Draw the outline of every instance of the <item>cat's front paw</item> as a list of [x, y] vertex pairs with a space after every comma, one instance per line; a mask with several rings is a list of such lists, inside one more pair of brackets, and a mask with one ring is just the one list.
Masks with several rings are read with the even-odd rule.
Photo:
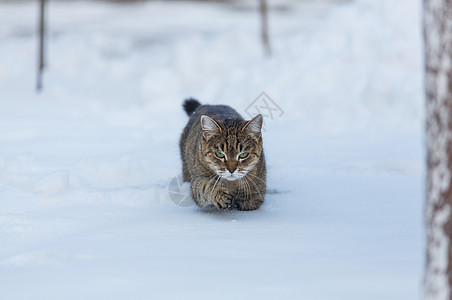
[[214, 206], [218, 209], [225, 209], [231, 206], [231, 205], [233, 201], [233, 196], [229, 189], [225, 187], [218, 187], [216, 193], [212, 197], [211, 201]]
[[251, 200], [239, 201], [237, 203], [237, 209], [243, 211], [250, 211], [259, 209], [262, 204], [263, 204], [263, 200], [261, 199], [249, 199]]

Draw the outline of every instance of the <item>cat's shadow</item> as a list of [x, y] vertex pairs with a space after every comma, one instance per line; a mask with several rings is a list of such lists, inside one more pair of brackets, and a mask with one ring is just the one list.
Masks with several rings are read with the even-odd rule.
[[[254, 219], [253, 215], [257, 218], [261, 218], [269, 213], [272, 209], [268, 202], [263, 204], [263, 206], [259, 209], [251, 211], [244, 211], [238, 210], [237, 206], [233, 204], [233, 206], [227, 209], [220, 210], [213, 206], [202, 208], [197, 207], [193, 201], [193, 205], [196, 211], [202, 215], [213, 218], [219, 220], [223, 220], [235, 222], [235, 221], [243, 219]], [[272, 189], [267, 189], [267, 195], [275, 195], [289, 193], [290, 191], [286, 190]]]
[[245, 212], [246, 211], [241, 211], [236, 208], [231, 208], [220, 210], [214, 207], [209, 207], [207, 208], [199, 208], [199, 211], [203, 214], [207, 215], [222, 216], [227, 216], [238, 215]]
[[231, 208], [222, 210], [218, 210], [216, 207], [208, 208], [198, 208], [199, 213], [208, 218], [213, 219], [218, 221], [235, 222], [240, 221], [245, 219], [247, 220], [254, 219], [250, 216], [255, 215], [262, 215], [262, 210], [246, 211], [241, 211], [235, 208]]

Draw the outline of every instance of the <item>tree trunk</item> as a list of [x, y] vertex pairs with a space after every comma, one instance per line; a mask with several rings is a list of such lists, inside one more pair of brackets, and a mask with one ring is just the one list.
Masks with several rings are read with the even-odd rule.
[[264, 51], [266, 55], [270, 55], [271, 51], [269, 39], [268, 26], [268, 7], [267, 0], [260, 0], [260, 4], [261, 24], [261, 37], [264, 49]]
[[452, 233], [451, 207], [452, 203], [452, 187], [451, 183], [452, 175], [452, 0], [424, 0], [424, 23], [425, 57], [426, 117], [427, 170], [426, 187], [425, 223], [426, 227], [426, 261], [424, 283], [424, 299], [445, 300], [451, 300], [452, 245], [450, 243], [450, 237]]
[[39, 21], [39, 35], [38, 58], [38, 62], [37, 85], [37, 89], [39, 92], [42, 88], [42, 78], [45, 65], [45, 53], [44, 55], [45, 47], [45, 10], [46, 0], [40, 0]]

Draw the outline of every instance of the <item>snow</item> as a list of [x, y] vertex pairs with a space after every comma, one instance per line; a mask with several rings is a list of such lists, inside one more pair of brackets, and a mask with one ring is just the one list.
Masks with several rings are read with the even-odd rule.
[[[126, 5], [114, 5], [103, 2], [50, 2], [49, 58], [41, 95], [34, 92], [37, 40], [35, 35], [37, 4], [29, 1], [0, 3], [0, 228], [0, 292], [5, 299], [155, 299], [274, 299], [418, 299], [423, 265], [422, 214], [424, 186], [423, 101], [420, 16], [420, 1], [275, 1], [269, 20], [273, 55], [266, 58], [259, 40], [259, 21], [252, 1], [232, 8], [225, 4], [196, 2], [142, 2]], [[229, 104], [241, 113], [264, 91], [285, 113], [266, 122], [266, 130], [263, 134], [268, 168], [268, 193], [261, 209], [254, 212], [202, 212], [196, 206], [176, 206], [168, 195], [168, 183], [182, 171], [177, 142], [187, 119], [181, 107], [183, 98], [194, 96], [204, 103]]]

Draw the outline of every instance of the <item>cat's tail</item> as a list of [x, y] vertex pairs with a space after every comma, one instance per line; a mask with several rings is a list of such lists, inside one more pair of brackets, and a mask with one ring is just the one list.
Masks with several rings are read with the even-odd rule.
[[183, 104], [184, 111], [186, 112], [188, 116], [191, 116], [199, 106], [201, 106], [200, 102], [197, 100], [193, 98], [188, 98], [190, 99], [186, 99]]

